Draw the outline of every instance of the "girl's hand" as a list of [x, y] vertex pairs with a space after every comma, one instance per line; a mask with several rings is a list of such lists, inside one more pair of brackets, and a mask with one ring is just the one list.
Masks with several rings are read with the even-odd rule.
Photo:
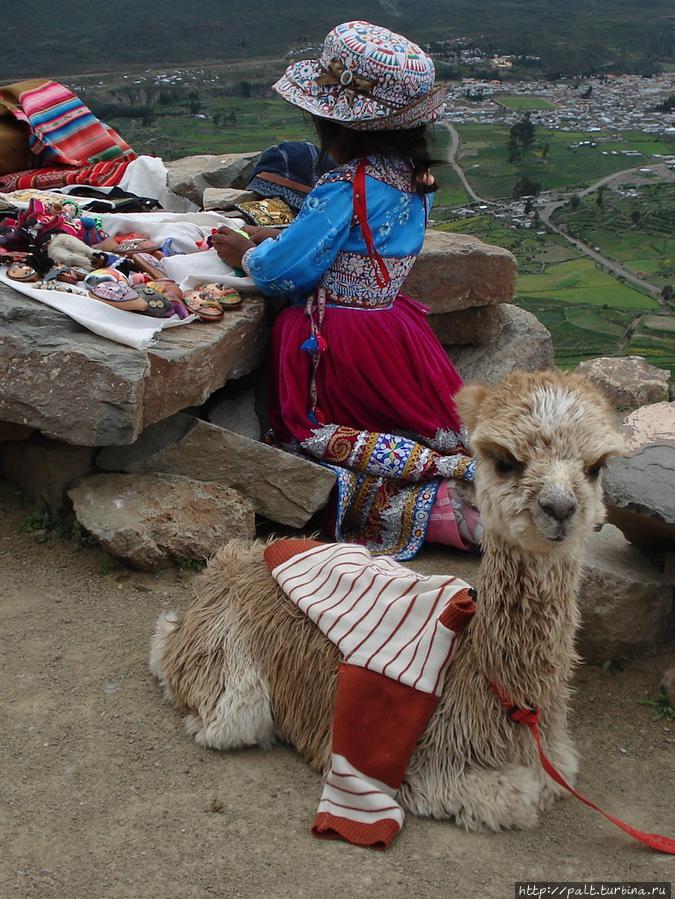
[[252, 241], [257, 245], [268, 239], [276, 239], [281, 233], [281, 231], [277, 229], [269, 227], [251, 226], [244, 226], [243, 230], [247, 233]]
[[255, 245], [254, 242], [245, 238], [231, 229], [223, 226], [218, 232], [212, 235], [211, 244], [216, 250], [220, 258], [225, 262], [235, 268], [241, 268], [241, 262], [244, 252]]

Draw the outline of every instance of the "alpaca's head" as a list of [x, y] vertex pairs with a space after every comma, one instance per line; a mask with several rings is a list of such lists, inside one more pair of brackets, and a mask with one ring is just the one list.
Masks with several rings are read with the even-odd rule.
[[486, 531], [516, 546], [537, 553], [572, 549], [596, 525], [604, 521], [601, 474], [607, 458], [623, 451], [623, 439], [616, 429], [610, 409], [604, 397], [579, 376], [560, 372], [525, 373], [516, 371], [494, 387], [467, 385], [456, 395], [458, 410], [471, 434], [471, 444], [477, 460], [476, 490], [481, 519]]

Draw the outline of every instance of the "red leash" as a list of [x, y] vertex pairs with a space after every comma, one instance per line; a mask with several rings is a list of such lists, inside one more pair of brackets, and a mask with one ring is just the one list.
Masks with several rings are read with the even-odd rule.
[[539, 728], [540, 713], [536, 707], [524, 708], [516, 706], [496, 683], [492, 682], [490, 685], [510, 719], [514, 722], [527, 725], [536, 745], [542, 766], [548, 775], [555, 781], [587, 806], [597, 811], [607, 819], [630, 836], [657, 851], [675, 855], [675, 839], [660, 835], [640, 831], [606, 812], [571, 786], [556, 769], [543, 750]]

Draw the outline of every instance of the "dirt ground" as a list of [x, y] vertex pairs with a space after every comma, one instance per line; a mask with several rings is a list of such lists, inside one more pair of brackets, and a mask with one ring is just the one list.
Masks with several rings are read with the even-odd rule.
[[[320, 779], [287, 747], [222, 754], [200, 748], [185, 735], [176, 711], [164, 703], [147, 670], [148, 640], [160, 608], [186, 606], [194, 574], [171, 570], [156, 576], [119, 569], [97, 548], [80, 549], [57, 536], [44, 543], [17, 529], [30, 510], [11, 487], [0, 485], [0, 577], [2, 601], [0, 648], [0, 896], [81, 899], [191, 899], [195, 897], [324, 897], [330, 899], [357, 897], [512, 897], [518, 880], [591, 880], [672, 881], [675, 859], [647, 851], [573, 799], [560, 803], [535, 831], [469, 835], [451, 824], [410, 818], [386, 854], [313, 839], [308, 831], [321, 793]], [[597, 667], [582, 667], [578, 673], [573, 726], [583, 758], [580, 784], [596, 801], [640, 828], [674, 835], [675, 724], [655, 720], [639, 699], [656, 694], [662, 671], [675, 662], [675, 647], [654, 658], [631, 662], [614, 677]], [[439, 556], [423, 556], [420, 566], [438, 566]], [[456, 555], [440, 557], [461, 573]]]

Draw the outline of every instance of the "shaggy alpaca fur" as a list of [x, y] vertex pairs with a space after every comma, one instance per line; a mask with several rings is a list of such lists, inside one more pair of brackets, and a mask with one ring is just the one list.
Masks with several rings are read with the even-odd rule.
[[[413, 755], [397, 798], [414, 814], [453, 819], [469, 830], [527, 827], [563, 792], [541, 769], [527, 729], [513, 726], [488, 685], [495, 679], [518, 705], [536, 704], [542, 711], [541, 729], [547, 752], [566, 779], [574, 783], [578, 760], [567, 730], [570, 676], [576, 659], [573, 644], [578, 618], [576, 603], [583, 539], [604, 517], [599, 471], [609, 455], [622, 451], [622, 444], [605, 400], [579, 376], [552, 372], [512, 375], [495, 388], [468, 385], [456, 397], [460, 413], [471, 431], [477, 463], [476, 495], [485, 529], [477, 611], [449, 665], [441, 700]], [[182, 619], [163, 615], [152, 640], [151, 669], [185, 717], [188, 730], [203, 745], [220, 748], [269, 743], [275, 736], [295, 746], [312, 767], [325, 772], [330, 759], [331, 727], [339, 653], [318, 628], [283, 595], [265, 567], [262, 544], [234, 541], [220, 550], [201, 577], [195, 599]]]

